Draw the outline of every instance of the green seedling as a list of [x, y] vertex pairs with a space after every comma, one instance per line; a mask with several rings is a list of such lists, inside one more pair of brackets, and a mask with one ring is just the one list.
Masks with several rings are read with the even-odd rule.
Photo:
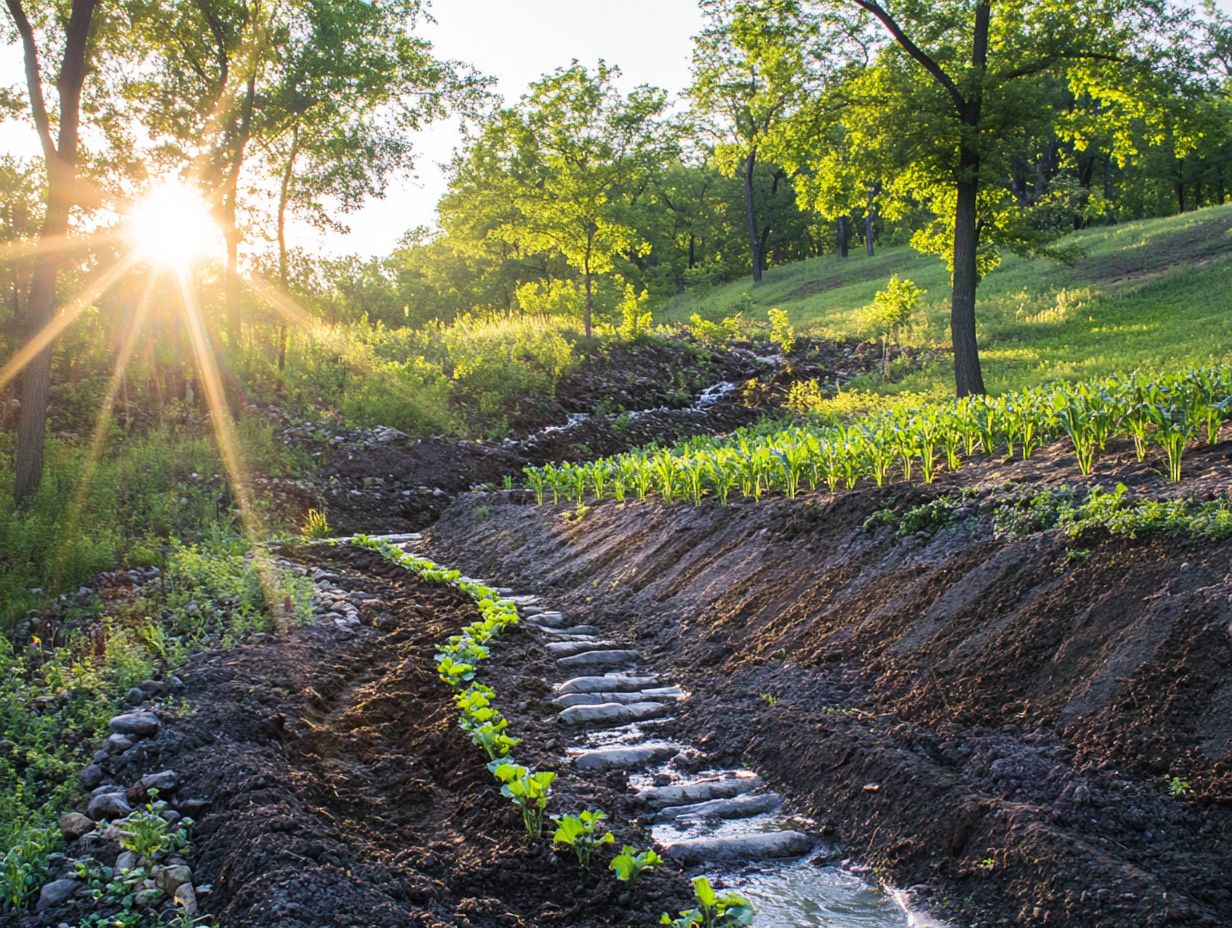
[[501, 793], [510, 799], [520, 809], [527, 834], [533, 839], [541, 837], [548, 798], [555, 773], [551, 772], [534, 772], [523, 766], [503, 760], [490, 765], [494, 775], [502, 784]]
[[719, 898], [706, 877], [697, 877], [693, 881], [698, 907], [680, 912], [679, 918], [674, 919], [666, 913], [660, 918], [660, 924], [678, 928], [736, 928], [752, 924], [755, 912], [751, 903], [735, 891]]
[[569, 815], [554, 817], [557, 827], [553, 835], [553, 843], [572, 848], [582, 869], [589, 870], [592, 854], [597, 847], [614, 842], [614, 837], [609, 831], [599, 832], [601, 822], [607, 818], [606, 814], [597, 810], [584, 810], [576, 816]]
[[617, 880], [626, 883], [631, 887], [635, 886], [642, 873], [663, 863], [663, 859], [652, 849], [639, 852], [633, 846], [624, 846], [620, 854], [613, 859], [609, 867], [615, 874]]

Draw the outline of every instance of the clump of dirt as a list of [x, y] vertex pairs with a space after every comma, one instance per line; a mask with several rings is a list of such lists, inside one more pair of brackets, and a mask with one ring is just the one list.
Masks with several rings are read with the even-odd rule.
[[[927, 884], [934, 899], [980, 925], [1059, 924], [1077, 928], [1228, 924], [1232, 893], [1225, 877], [1232, 862], [1232, 540], [1134, 539], [1092, 532], [1074, 540], [1053, 531], [1013, 539], [994, 534], [995, 508], [1041, 487], [1084, 483], [1065, 448], [1055, 447], [1027, 462], [972, 465], [930, 487], [892, 486], [725, 507], [602, 503], [576, 524], [516, 493], [464, 497], [431, 530], [433, 554], [468, 571], [549, 593], [569, 609], [607, 613], [646, 656], [678, 677], [693, 695], [681, 708], [680, 723], [710, 755], [745, 760], [818, 821], [835, 829], [848, 849], [900, 885]], [[1184, 485], [1168, 486], [1151, 461], [1140, 465], [1128, 449], [1114, 449], [1099, 462], [1096, 483], [1126, 483], [1136, 495], [1211, 498], [1232, 492], [1232, 441], [1189, 453]], [[900, 513], [945, 494], [962, 504], [950, 523], [900, 538], [892, 526], [864, 527], [884, 507]]]
[[[182, 785], [177, 795], [203, 808], [192, 838], [195, 882], [213, 886], [201, 899], [203, 910], [225, 925], [278, 928], [403, 928], [407, 925], [510, 928], [541, 926], [643, 926], [656, 923], [660, 912], [685, 907], [687, 882], [669, 866], [646, 876], [631, 894], [606, 871], [611, 848], [596, 856], [590, 875], [581, 873], [575, 861], [527, 839], [513, 805], [501, 796], [481, 754], [458, 728], [451, 693], [434, 673], [436, 645], [478, 616], [472, 603], [454, 589], [428, 585], [369, 552], [341, 549], [304, 549], [298, 555], [323, 560], [342, 585], [377, 596], [361, 606], [362, 627], [353, 631], [324, 622], [226, 652], [204, 652], [182, 670], [178, 718], [167, 718], [132, 777], [151, 769], [174, 769]], [[521, 713], [546, 696], [546, 684], [524, 665], [530, 637], [516, 630], [501, 639], [485, 677], [496, 686], [517, 734], [528, 739], [516, 753], [520, 760], [559, 768], [558, 750], [542, 732], [520, 724]], [[552, 806], [558, 813], [595, 805], [611, 812], [619, 840], [647, 843], [618, 813], [626, 799], [600, 782], [581, 785], [562, 772]], [[29, 916], [22, 925], [57, 925], [55, 911]]]

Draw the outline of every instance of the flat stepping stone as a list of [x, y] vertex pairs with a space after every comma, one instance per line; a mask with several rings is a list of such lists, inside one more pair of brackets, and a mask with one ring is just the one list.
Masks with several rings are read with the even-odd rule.
[[560, 638], [583, 637], [601, 637], [603, 633], [597, 626], [591, 625], [579, 625], [568, 628], [552, 628], [544, 626], [540, 630], [550, 636]]
[[701, 819], [706, 818], [719, 818], [723, 819], [742, 818], [774, 811], [781, 805], [783, 799], [777, 794], [772, 792], [743, 794], [729, 799], [716, 799], [687, 805], [664, 807], [655, 815], [659, 821], [669, 821], [681, 818]]
[[655, 676], [637, 676], [621, 674], [607, 674], [605, 675], [579, 676], [566, 681], [557, 687], [557, 692], [563, 695], [575, 693], [625, 692], [637, 692], [659, 681]]
[[753, 791], [762, 785], [762, 779], [755, 775], [725, 777], [669, 786], [651, 787], [638, 791], [635, 797], [639, 802], [657, 809], [691, 804], [718, 799], [728, 799]]
[[668, 742], [650, 742], [632, 746], [616, 746], [596, 749], [576, 755], [572, 761], [579, 770], [596, 771], [627, 770], [638, 768], [669, 759], [683, 750], [681, 745]]
[[554, 704], [561, 708], [569, 708], [575, 706], [592, 706], [610, 703], [630, 704], [640, 702], [651, 702], [682, 699], [684, 695], [682, 691], [672, 687], [626, 692], [573, 693], [560, 696], [553, 700]]
[[528, 621], [529, 625], [550, 628], [564, 628], [566, 624], [566, 620], [563, 614], [559, 612], [546, 611], [534, 614]]
[[588, 637], [582, 639], [570, 641], [551, 642], [546, 645], [548, 652], [557, 657], [565, 657], [583, 653], [600, 648], [614, 647], [615, 642]]
[[606, 650], [590, 650], [567, 657], [559, 658], [556, 662], [561, 666], [568, 669], [594, 669], [626, 667], [638, 661], [640, 654], [635, 650]]
[[781, 831], [732, 836], [709, 837], [683, 840], [666, 844], [663, 849], [664, 856], [686, 864], [724, 861], [776, 859], [799, 857], [809, 853], [817, 843], [811, 836], [795, 831], [785, 830]]
[[509, 596], [508, 599], [518, 606], [533, 606], [539, 603], [539, 597], [535, 595], [527, 594]]
[[596, 705], [568, 707], [559, 713], [559, 717], [562, 722], [569, 725], [576, 725], [606, 723], [617, 725], [659, 717], [668, 713], [669, 709], [665, 704], [658, 702], [637, 702], [629, 704], [611, 703]]
[[[518, 607], [519, 611], [523, 617], [529, 618], [530, 617], [536, 616], [546, 611], [543, 607], [536, 605], [523, 605]], [[508, 598], [508, 594], [501, 594], [507, 598]]]

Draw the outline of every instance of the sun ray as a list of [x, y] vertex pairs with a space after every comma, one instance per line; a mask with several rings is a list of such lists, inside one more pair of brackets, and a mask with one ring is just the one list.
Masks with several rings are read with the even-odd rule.
[[286, 605], [278, 599], [271, 555], [261, 544], [265, 537], [263, 522], [254, 505], [250, 482], [233, 420], [227, 404], [216, 359], [210, 344], [187, 270], [183, 268], [174, 268], [181, 298], [180, 305], [223, 465], [236, 498], [242, 528], [250, 544], [267, 604], [276, 626], [280, 631], [285, 630], [288, 617]]
[[122, 257], [107, 270], [94, 276], [77, 296], [63, 307], [49, 323], [22, 346], [13, 357], [0, 368], [0, 390], [4, 387], [66, 328], [73, 323], [83, 310], [110, 288], [137, 263], [138, 258], [133, 252]]
[[86, 233], [75, 233], [66, 235], [9, 242], [0, 245], [0, 263], [12, 261], [50, 251], [60, 251], [66, 253], [82, 251], [115, 240], [119, 234], [114, 228]]
[[301, 307], [294, 299], [258, 275], [250, 273], [246, 278], [248, 283], [257, 294], [265, 299], [287, 321], [297, 327], [312, 330], [320, 327], [320, 320]]
[[[128, 331], [122, 344], [100, 410], [79, 481], [65, 519], [64, 537], [75, 537], [77, 524], [83, 511], [87, 496], [100, 460], [115, 401], [118, 395], [129, 362], [136, 348], [145, 323], [153, 291], [157, 278], [150, 274], [147, 279]], [[51, 571], [50, 586], [54, 589], [58, 587], [67, 558], [67, 548], [62, 546]]]

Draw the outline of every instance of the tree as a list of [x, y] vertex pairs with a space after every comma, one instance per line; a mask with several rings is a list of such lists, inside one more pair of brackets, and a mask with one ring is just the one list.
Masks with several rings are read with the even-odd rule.
[[909, 323], [912, 315], [926, 291], [916, 286], [912, 281], [892, 275], [885, 289], [876, 293], [873, 302], [863, 312], [863, 322], [873, 335], [882, 340], [882, 376], [889, 377], [889, 345]]
[[780, 123], [788, 118], [813, 82], [816, 63], [807, 52], [813, 25], [796, 3], [776, 1], [768, 3], [749, 0], [701, 0], [706, 29], [694, 39], [693, 82], [688, 92], [700, 120], [709, 128], [715, 140], [715, 157], [721, 170], [740, 179], [743, 188], [746, 231], [754, 285], [761, 282], [765, 265], [763, 226], [760, 222], [755, 178], [763, 148]]
[[[98, 0], [72, 0], [67, 21], [62, 23], [53, 8], [33, 8], [22, 0], [6, 0], [7, 11], [22, 45], [30, 117], [40, 140], [44, 162], [46, 188], [44, 212], [25, 314], [25, 335], [33, 339], [52, 321], [57, 306], [57, 282], [63, 260], [65, 240], [69, 232], [71, 211], [83, 200], [78, 175], [82, 95], [90, 65]], [[33, 357], [22, 372], [15, 464], [15, 501], [22, 503], [37, 489], [42, 474], [45, 431], [49, 397], [52, 346], [49, 340]], [[58, 70], [54, 79], [58, 104], [53, 118], [45, 92], [44, 59], [52, 57], [55, 44], [60, 44]], [[34, 17], [48, 21], [41, 29]]]
[[[877, 2], [873, 0], [827, 0], [819, 5], [839, 24], [861, 14], [849, 28], [869, 47], [869, 61], [849, 63], [830, 84], [827, 96], [815, 105], [840, 129], [847, 171], [859, 190], [881, 183], [880, 212], [897, 219], [922, 208], [936, 217], [912, 239], [918, 249], [944, 255], [952, 271], [951, 330], [954, 352], [956, 390], [960, 396], [985, 391], [976, 338], [975, 300], [979, 279], [997, 263], [999, 246], [1041, 251], [1048, 237], [1017, 210], [1008, 181], [1024, 140], [1053, 135], [1065, 122], [1065, 112], [1057, 106], [1056, 87], [1065, 87], [1074, 100], [1092, 101], [1088, 110], [1105, 126], [1123, 126], [1133, 119], [1150, 119], [1158, 95], [1152, 67], [1167, 54], [1152, 44], [1169, 26], [1162, 0], [1082, 0], [1066, 4], [1005, 0], [957, 0]], [[1120, 145], [1116, 157], [1132, 155], [1128, 145]], [[873, 40], [867, 30], [871, 24], [884, 38]]]
[[584, 323], [587, 336], [592, 332], [596, 277], [612, 272], [622, 256], [646, 253], [647, 245], [631, 222], [627, 211], [631, 198], [644, 186], [652, 172], [662, 166], [675, 143], [662, 118], [667, 103], [664, 90], [642, 85], [623, 95], [616, 86], [619, 70], [601, 61], [593, 73], [576, 62], [533, 84], [519, 109], [502, 112], [483, 142], [496, 146], [501, 163], [530, 165], [531, 170], [509, 170], [507, 190], [517, 219], [496, 228], [492, 235], [533, 252], [557, 252], [581, 278], [585, 292]]

